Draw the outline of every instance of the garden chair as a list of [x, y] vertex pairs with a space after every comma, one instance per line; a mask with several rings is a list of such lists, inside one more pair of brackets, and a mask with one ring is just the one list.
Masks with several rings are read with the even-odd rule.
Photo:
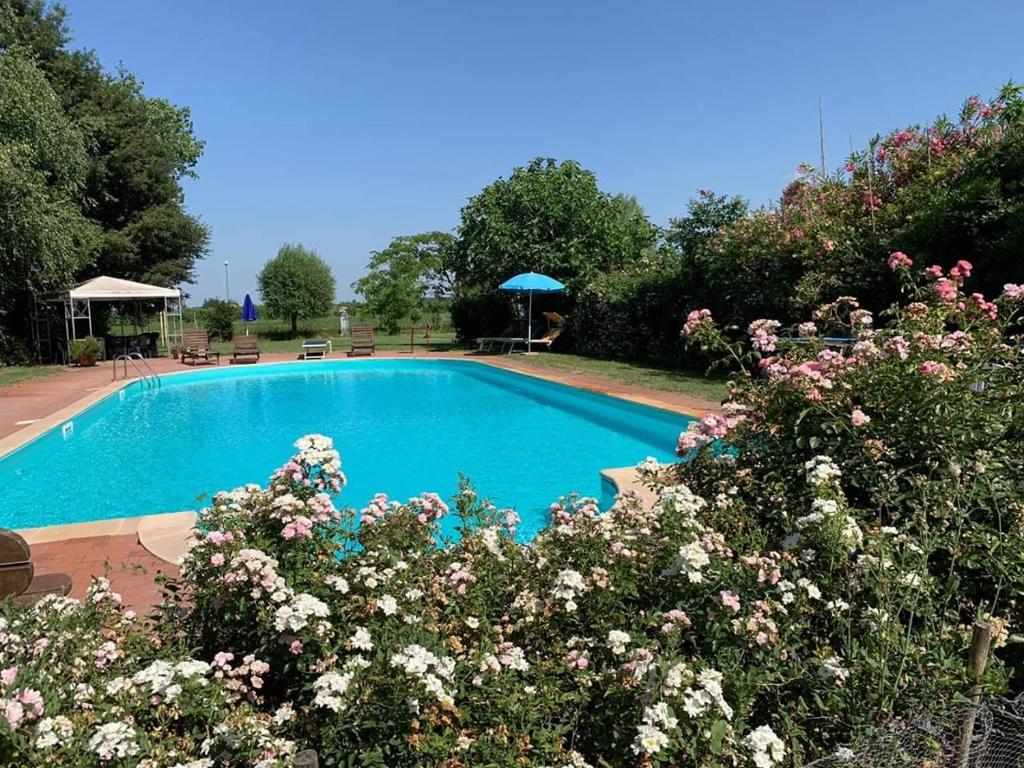
[[250, 358], [251, 363], [254, 356], [257, 362], [260, 358], [260, 352], [257, 336], [253, 335], [251, 336], [239, 336], [234, 339], [234, 349], [232, 355], [232, 363], [237, 363], [240, 358]]
[[66, 595], [71, 591], [72, 581], [68, 575], [59, 573], [51, 574], [35, 575], [29, 546], [23, 537], [12, 531], [0, 529], [0, 600], [12, 597], [19, 603], [31, 603], [48, 594]]
[[209, 363], [214, 358], [219, 365], [220, 353], [211, 349], [209, 335], [206, 331], [192, 330], [184, 330], [183, 346], [181, 353], [182, 364], [191, 359], [193, 366], [199, 358]]
[[375, 347], [374, 330], [372, 325], [361, 324], [352, 326], [351, 339], [351, 347], [348, 353], [349, 357], [364, 355], [371, 356], [375, 354]]

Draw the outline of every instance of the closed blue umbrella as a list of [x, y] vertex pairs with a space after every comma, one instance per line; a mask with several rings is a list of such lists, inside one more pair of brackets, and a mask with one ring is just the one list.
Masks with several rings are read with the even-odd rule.
[[502, 290], [521, 293], [528, 293], [529, 297], [528, 324], [528, 352], [532, 351], [532, 298], [534, 292], [543, 293], [556, 293], [564, 290], [564, 284], [555, 279], [545, 275], [533, 272], [520, 274], [508, 279], [498, 287]]
[[246, 324], [246, 336], [249, 332], [248, 323], [258, 319], [258, 314], [254, 303], [249, 294], [246, 294], [243, 302], [242, 311], [242, 319]]

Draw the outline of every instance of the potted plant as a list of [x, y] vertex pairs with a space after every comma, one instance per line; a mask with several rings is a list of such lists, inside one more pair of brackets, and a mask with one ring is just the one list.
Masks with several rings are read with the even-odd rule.
[[72, 341], [70, 347], [70, 358], [82, 367], [93, 367], [101, 357], [102, 353], [102, 346], [100, 340], [94, 337], [89, 336], [82, 339], [77, 339]]

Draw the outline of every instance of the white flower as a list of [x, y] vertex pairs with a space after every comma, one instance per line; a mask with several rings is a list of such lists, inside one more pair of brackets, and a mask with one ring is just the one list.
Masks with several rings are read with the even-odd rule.
[[855, 754], [849, 747], [841, 747], [836, 752], [834, 756], [839, 762], [848, 762], [854, 758]]
[[668, 736], [655, 726], [647, 724], [641, 724], [638, 728], [638, 732], [632, 746], [634, 753], [639, 754], [655, 754], [668, 745]]
[[699, 540], [695, 540], [690, 543], [682, 546], [678, 551], [674, 564], [664, 575], [684, 574], [691, 583], [701, 583], [705, 580], [701, 570], [710, 563], [710, 557]]
[[286, 702], [279, 707], [273, 714], [273, 720], [277, 725], [281, 725], [294, 719], [296, 713], [291, 704]]
[[348, 581], [343, 577], [336, 575], [331, 575], [326, 577], [325, 581], [327, 585], [332, 587], [333, 589], [342, 594], [348, 593], [350, 588]]
[[378, 601], [376, 606], [387, 616], [393, 616], [397, 611], [397, 600], [392, 596], [388, 594], [384, 594]]
[[99, 755], [100, 759], [106, 761], [115, 758], [122, 758], [134, 756], [139, 752], [136, 733], [132, 726], [123, 722], [114, 722], [98, 725], [88, 744], [88, 748]]
[[314, 683], [313, 687], [316, 692], [313, 702], [313, 706], [325, 708], [337, 713], [343, 710], [345, 706], [342, 696], [349, 688], [353, 675], [350, 670], [343, 673], [327, 672], [320, 676]]
[[774, 765], [782, 762], [785, 752], [784, 744], [772, 730], [769, 726], [764, 725], [757, 728], [746, 736], [742, 742], [751, 750], [751, 760], [757, 768], [770, 768]]
[[373, 649], [373, 645], [369, 631], [363, 627], [357, 627], [356, 631], [349, 640], [351, 646], [355, 649], [365, 651], [369, 651]]
[[471, 629], [475, 629], [479, 628], [480, 624], [479, 620], [475, 617], [471, 616], [465, 619], [465, 624]]
[[841, 659], [836, 656], [832, 656], [823, 660], [818, 672], [819, 678], [826, 681], [833, 681], [838, 685], [843, 684], [848, 678], [850, 674], [850, 670], [842, 666]]
[[826, 484], [841, 477], [841, 473], [838, 467], [830, 457], [822, 455], [818, 455], [807, 461], [804, 466], [806, 474], [807, 482], [812, 486], [821, 486]]
[[62, 714], [54, 717], [47, 717], [40, 720], [36, 727], [35, 748], [40, 749], [45, 749], [63, 744], [73, 736], [73, 722]]
[[631, 641], [630, 635], [626, 632], [619, 630], [610, 630], [607, 636], [607, 642], [613, 654], [620, 655], [626, 653], [626, 647]]
[[324, 618], [330, 615], [328, 605], [308, 593], [301, 593], [294, 596], [289, 604], [280, 606], [275, 613], [274, 626], [278, 631], [296, 633], [308, 625], [310, 619], [314, 617]]

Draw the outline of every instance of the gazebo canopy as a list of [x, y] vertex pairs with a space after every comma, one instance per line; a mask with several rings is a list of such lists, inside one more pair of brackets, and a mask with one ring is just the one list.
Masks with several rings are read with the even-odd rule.
[[118, 301], [125, 300], [179, 298], [181, 292], [177, 289], [173, 289], [107, 276], [100, 276], [77, 285], [68, 292], [69, 298], [73, 300]]

